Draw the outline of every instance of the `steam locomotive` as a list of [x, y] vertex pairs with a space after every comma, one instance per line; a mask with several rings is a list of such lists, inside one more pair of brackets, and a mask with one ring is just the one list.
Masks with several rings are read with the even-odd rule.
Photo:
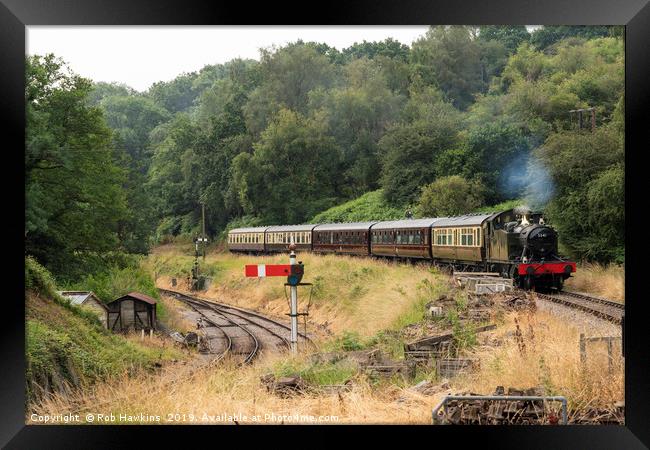
[[230, 251], [257, 254], [284, 252], [291, 242], [295, 243], [298, 251], [431, 261], [434, 265], [452, 270], [494, 272], [513, 279], [516, 286], [526, 289], [549, 290], [561, 290], [564, 282], [576, 269], [576, 263], [558, 256], [558, 236], [554, 229], [545, 224], [542, 214], [522, 209], [512, 209], [505, 211], [487, 214], [472, 214], [453, 217], [347, 223], [315, 224], [242, 228], [233, 229], [228, 234], [228, 247]]

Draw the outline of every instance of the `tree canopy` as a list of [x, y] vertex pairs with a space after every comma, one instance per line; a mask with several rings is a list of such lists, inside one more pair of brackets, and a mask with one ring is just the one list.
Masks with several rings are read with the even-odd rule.
[[[404, 209], [418, 205], [420, 215], [450, 215], [517, 199], [546, 210], [548, 219], [558, 227], [563, 248], [572, 256], [607, 261], [623, 261], [624, 214], [622, 209], [624, 45], [620, 27], [543, 26], [531, 32], [521, 26], [435, 26], [409, 46], [390, 39], [379, 42], [359, 42], [340, 50], [323, 43], [299, 41], [261, 50], [259, 60], [236, 59], [156, 83], [144, 93], [117, 83], [93, 83], [73, 74], [54, 56], [30, 57], [27, 62], [26, 209], [26, 248], [57, 274], [76, 256], [111, 252], [145, 253], [153, 242], [173, 235], [196, 235], [200, 225], [200, 205], [205, 203], [208, 234], [216, 236], [235, 224], [273, 224], [360, 218], [373, 211], [380, 217], [401, 217]], [[580, 130], [573, 109], [595, 109], [595, 131], [588, 119]]]

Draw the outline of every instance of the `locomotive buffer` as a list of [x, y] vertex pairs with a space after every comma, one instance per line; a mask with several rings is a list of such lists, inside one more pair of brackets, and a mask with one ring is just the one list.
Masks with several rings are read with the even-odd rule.
[[245, 277], [255, 277], [260, 278], [272, 276], [287, 276], [287, 282], [284, 284], [290, 286], [290, 311], [291, 325], [290, 344], [292, 353], [297, 353], [298, 333], [298, 325], [297, 320], [298, 316], [303, 314], [298, 313], [298, 301], [297, 286], [306, 284], [301, 282], [304, 272], [304, 266], [301, 262], [297, 262], [295, 252], [296, 246], [292, 239], [291, 243], [288, 247], [290, 251], [290, 264], [286, 265], [268, 265], [264, 264], [254, 265], [245, 265]]

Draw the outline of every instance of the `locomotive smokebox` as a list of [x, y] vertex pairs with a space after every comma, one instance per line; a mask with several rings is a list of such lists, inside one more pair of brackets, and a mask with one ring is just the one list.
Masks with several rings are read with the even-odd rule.
[[522, 230], [520, 236], [521, 245], [529, 250], [529, 256], [534, 259], [543, 258], [547, 258], [557, 253], [557, 234], [553, 229], [547, 226], [536, 224], [525, 226]]

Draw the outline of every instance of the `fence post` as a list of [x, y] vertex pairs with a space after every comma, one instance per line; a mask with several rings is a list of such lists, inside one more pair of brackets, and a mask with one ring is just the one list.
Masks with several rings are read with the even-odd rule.
[[581, 333], [580, 336], [579, 346], [580, 350], [580, 360], [583, 365], [586, 361], [586, 347], [585, 338], [583, 333]]

